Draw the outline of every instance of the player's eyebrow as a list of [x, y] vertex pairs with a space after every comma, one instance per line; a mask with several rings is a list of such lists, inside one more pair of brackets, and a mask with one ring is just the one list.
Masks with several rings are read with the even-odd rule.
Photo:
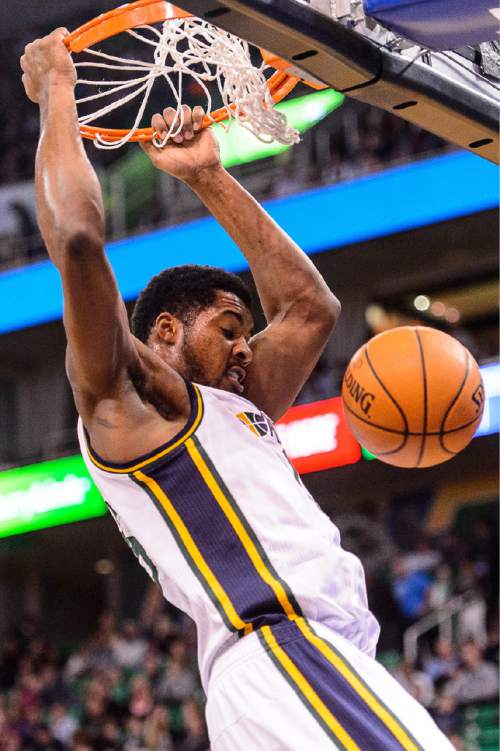
[[[245, 328], [245, 322], [244, 318], [242, 314], [232, 309], [226, 309], [221, 311], [221, 315], [231, 315], [237, 319], [242, 328]], [[248, 333], [249, 336], [253, 336], [254, 332], [254, 326], [251, 327]]]

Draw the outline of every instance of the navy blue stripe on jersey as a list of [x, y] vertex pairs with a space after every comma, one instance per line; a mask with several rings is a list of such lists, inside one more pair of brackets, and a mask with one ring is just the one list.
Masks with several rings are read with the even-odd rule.
[[[321, 652], [317, 649], [293, 621], [269, 629], [276, 642], [340, 725], [348, 734], [350, 738], [361, 749], [392, 751], [404, 751], [409, 748], [420, 748], [413, 739], [403, 745], [395, 736], [388, 727], [370, 708], [355, 689]], [[287, 680], [294, 682], [294, 689], [298, 686], [288, 672]]]
[[[270, 583], [275, 594], [288, 618], [294, 619], [303, 615], [299, 604], [287, 583], [279, 575], [270, 560], [260, 541], [220, 475], [211, 459], [196, 436], [194, 435], [187, 443], [187, 447], [190, 454], [204, 478], [205, 482], [209, 481], [212, 486], [216, 487], [219, 494], [227, 503], [225, 510], [226, 516], [234, 514], [236, 518], [232, 523], [247, 553], [251, 556], [260, 576]], [[195, 459], [198, 453], [198, 461]]]
[[146, 468], [143, 473], [155, 481], [168, 498], [179, 515], [200, 552], [213, 573], [224, 589], [241, 619], [255, 628], [281, 621], [285, 616], [283, 609], [272, 588], [260, 575], [251, 560], [240, 538], [199, 471], [186, 449], [176, 456], [175, 462]]

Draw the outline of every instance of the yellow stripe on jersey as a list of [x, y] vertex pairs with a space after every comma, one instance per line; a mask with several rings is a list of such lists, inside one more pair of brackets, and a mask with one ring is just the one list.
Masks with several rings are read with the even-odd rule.
[[295, 622], [306, 639], [317, 648], [336, 670], [341, 674], [370, 709], [387, 727], [406, 751], [421, 751], [398, 721], [384, 706], [373, 693], [356, 675], [339, 655], [320, 637], [313, 632], [305, 620], [294, 608], [282, 584], [269, 569], [237, 514], [196, 446], [195, 441], [191, 438], [186, 441], [186, 447], [194, 463], [211, 492], [231, 524], [259, 575], [272, 589], [288, 619]]
[[174, 443], [169, 445], [165, 448], [154, 455], [142, 461], [134, 463], [128, 466], [119, 468], [106, 465], [93, 455], [92, 450], [87, 440], [87, 436], [84, 434], [88, 454], [93, 464], [102, 470], [113, 473], [122, 474], [128, 474], [144, 468], [161, 458], [167, 455], [187, 440], [194, 432], [200, 424], [203, 414], [203, 404], [200, 392], [196, 385], [193, 385], [196, 395], [196, 414], [190, 428], [185, 432], [180, 435]]
[[133, 476], [141, 483], [146, 485], [161, 505], [182, 541], [194, 564], [201, 574], [222, 607], [229, 621], [237, 631], [243, 631], [245, 635], [253, 630], [252, 624], [242, 620], [236, 611], [228, 595], [210, 568], [178, 513], [170, 500], [157, 482], [140, 471], [136, 471]]
[[387, 727], [401, 744], [406, 751], [421, 751], [421, 747], [417, 746], [397, 720], [380, 702], [364, 683], [358, 678], [344, 661], [339, 654], [332, 650], [328, 643], [314, 633], [303, 618], [297, 620], [297, 625], [307, 640], [312, 643], [346, 680], [371, 710]]
[[193, 440], [186, 440], [186, 447], [194, 463], [214, 497], [232, 526], [255, 568], [261, 577], [271, 588], [289, 620], [295, 620], [299, 617], [292, 605], [283, 586], [267, 567], [258, 550], [233, 507], [216, 480], [197, 448]]
[[296, 685], [301, 693], [343, 746], [346, 751], [361, 751], [360, 747], [358, 746], [324, 703], [304, 676], [295, 664], [277, 642], [269, 626], [263, 626], [261, 629], [262, 634], [273, 654], [291, 679]]

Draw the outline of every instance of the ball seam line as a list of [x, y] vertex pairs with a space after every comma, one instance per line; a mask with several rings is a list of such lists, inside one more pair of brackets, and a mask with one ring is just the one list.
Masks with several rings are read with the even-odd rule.
[[[372, 364], [368, 350], [368, 345], [365, 345], [364, 352], [367, 363], [374, 377], [381, 387], [398, 410], [403, 420], [404, 427], [405, 427], [404, 431], [393, 431], [405, 437], [404, 438], [402, 443], [397, 450], [400, 451], [405, 447], [408, 440], [408, 422], [404, 412], [398, 403], [383, 383]], [[352, 410], [348, 410], [355, 414]], [[372, 424], [369, 421], [368, 424]]]
[[422, 342], [418, 329], [415, 329], [415, 333], [417, 340], [421, 363], [422, 372], [423, 398], [423, 415], [422, 438], [421, 444], [416, 464], [415, 466], [419, 467], [423, 458], [425, 447], [427, 433], [428, 401], [427, 386], [428, 388], [424, 352]]
[[[469, 353], [465, 350], [466, 363], [465, 374], [463, 378], [462, 382], [457, 393], [450, 404], [444, 415], [441, 425], [441, 430], [443, 430], [445, 424], [450, 412], [462, 393], [463, 390], [470, 371], [470, 362]], [[447, 453], [453, 454], [456, 453], [446, 448], [444, 444], [443, 435], [440, 435], [439, 440], [441, 448]]]

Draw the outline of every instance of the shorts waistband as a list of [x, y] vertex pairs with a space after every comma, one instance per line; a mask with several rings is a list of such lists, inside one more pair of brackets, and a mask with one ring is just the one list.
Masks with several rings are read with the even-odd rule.
[[[212, 664], [210, 671], [208, 682], [208, 688], [228, 669], [255, 656], [263, 651], [270, 651], [270, 647], [259, 639], [259, 629], [239, 639], [236, 635], [225, 642]], [[272, 626], [274, 634], [280, 637], [280, 643], [286, 643], [287, 637], [291, 641], [301, 638], [297, 634], [296, 629], [292, 621], [284, 621]]]

